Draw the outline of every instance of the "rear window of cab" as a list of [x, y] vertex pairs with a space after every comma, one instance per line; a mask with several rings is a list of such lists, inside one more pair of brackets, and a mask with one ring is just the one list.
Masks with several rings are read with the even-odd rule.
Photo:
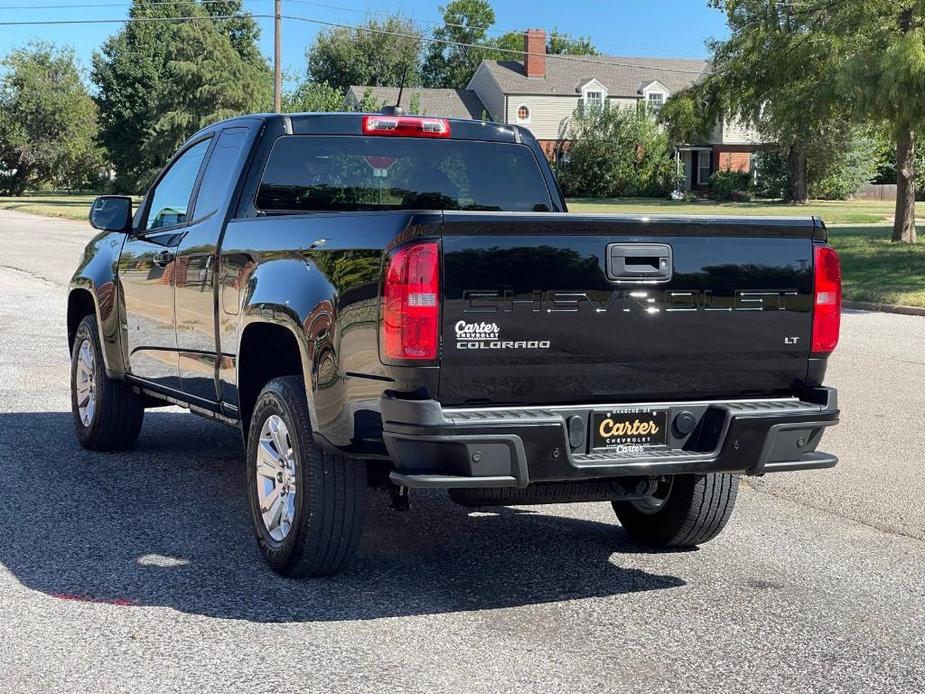
[[256, 196], [256, 208], [266, 213], [292, 213], [316, 211], [359, 211], [421, 209], [547, 212], [554, 209], [541, 167], [530, 148], [522, 144], [462, 140], [403, 137], [288, 135], [277, 138], [270, 155]]

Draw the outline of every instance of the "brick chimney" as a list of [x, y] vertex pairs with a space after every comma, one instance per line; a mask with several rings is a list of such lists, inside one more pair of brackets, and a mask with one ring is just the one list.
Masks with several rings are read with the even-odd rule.
[[524, 34], [524, 63], [525, 73], [528, 78], [544, 78], [545, 74], [546, 60], [545, 56], [546, 52], [546, 34], [544, 29], [528, 29]]

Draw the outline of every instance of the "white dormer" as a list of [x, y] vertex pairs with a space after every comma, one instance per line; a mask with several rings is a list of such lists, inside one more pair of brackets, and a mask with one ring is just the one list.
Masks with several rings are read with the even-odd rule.
[[577, 89], [581, 96], [581, 103], [584, 109], [595, 108], [602, 108], [606, 102], [608, 95], [607, 88], [600, 82], [596, 79], [591, 79], [581, 83]]
[[667, 87], [657, 80], [652, 80], [642, 85], [639, 90], [646, 105], [649, 112], [656, 113], [661, 109], [670, 94], [670, 92]]

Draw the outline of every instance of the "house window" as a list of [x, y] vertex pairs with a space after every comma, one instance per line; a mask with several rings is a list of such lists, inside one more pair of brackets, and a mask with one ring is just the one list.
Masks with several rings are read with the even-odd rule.
[[654, 113], [658, 113], [664, 103], [664, 94], [660, 92], [650, 92], [647, 97], [648, 107], [649, 112]]
[[529, 123], [531, 114], [528, 106], [522, 103], [517, 110], [517, 119], [518, 123]]
[[603, 104], [603, 91], [587, 91], [585, 94], [585, 107], [589, 109], [598, 108], [602, 108]]
[[697, 165], [698, 170], [696, 179], [698, 184], [705, 184], [708, 182], [711, 175], [711, 152], [701, 150], [697, 152], [698, 156]]

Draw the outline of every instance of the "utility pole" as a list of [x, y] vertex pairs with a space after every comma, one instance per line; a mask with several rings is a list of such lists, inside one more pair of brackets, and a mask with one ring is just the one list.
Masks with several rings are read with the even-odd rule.
[[281, 67], [281, 4], [282, 0], [275, 0], [274, 23], [275, 32], [274, 37], [274, 111], [278, 113], [282, 111], [281, 96], [281, 84], [282, 80]]

